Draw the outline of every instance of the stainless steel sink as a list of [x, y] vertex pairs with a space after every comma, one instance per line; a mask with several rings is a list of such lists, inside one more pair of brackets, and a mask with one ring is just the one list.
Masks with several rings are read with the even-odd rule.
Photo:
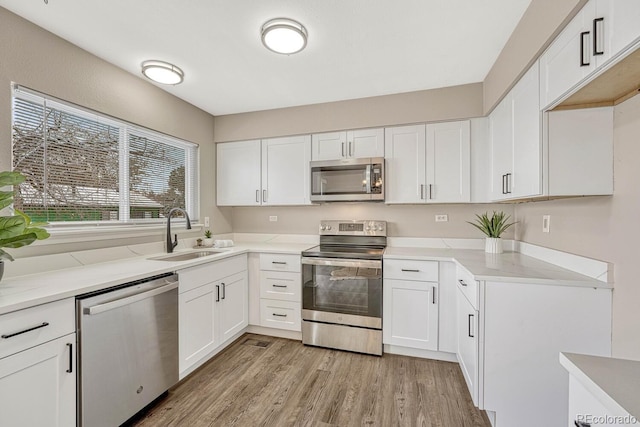
[[206, 250], [194, 252], [180, 253], [176, 254], [157, 257], [149, 258], [150, 260], [165, 261], [185, 261], [215, 255], [226, 251], [213, 249], [211, 250]]

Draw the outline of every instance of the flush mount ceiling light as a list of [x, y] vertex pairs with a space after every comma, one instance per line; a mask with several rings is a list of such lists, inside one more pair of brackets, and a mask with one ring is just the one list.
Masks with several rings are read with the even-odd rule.
[[306, 28], [301, 24], [294, 20], [286, 18], [276, 18], [266, 22], [262, 27], [261, 32], [262, 41], [266, 48], [276, 53], [290, 55], [301, 51], [306, 47], [308, 34]]
[[179, 67], [167, 62], [156, 60], [150, 60], [142, 62], [142, 74], [148, 78], [158, 83], [170, 85], [176, 85], [182, 83], [184, 79], [184, 72]]

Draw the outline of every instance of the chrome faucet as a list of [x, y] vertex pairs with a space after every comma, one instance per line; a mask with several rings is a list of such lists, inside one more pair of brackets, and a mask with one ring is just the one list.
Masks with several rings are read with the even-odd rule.
[[174, 237], [174, 241], [171, 240], [171, 218], [174, 212], [178, 211], [183, 213], [186, 219], [187, 224], [185, 229], [192, 229], [190, 219], [186, 211], [180, 208], [172, 208], [169, 212], [167, 216], [167, 226], [166, 243], [166, 247], [167, 253], [172, 253], [174, 248], [178, 245], [177, 233]]

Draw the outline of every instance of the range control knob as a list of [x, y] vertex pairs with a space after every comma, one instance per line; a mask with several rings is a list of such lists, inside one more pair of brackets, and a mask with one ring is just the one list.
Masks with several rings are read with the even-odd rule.
[[332, 226], [328, 225], [327, 227], [326, 225], [326, 230], [332, 230]]
[[325, 225], [321, 225], [320, 228], [321, 231], [325, 231], [326, 230], [326, 226]]
[[378, 231], [382, 231], [384, 230], [384, 226], [382, 225], [378, 225], [377, 229]]

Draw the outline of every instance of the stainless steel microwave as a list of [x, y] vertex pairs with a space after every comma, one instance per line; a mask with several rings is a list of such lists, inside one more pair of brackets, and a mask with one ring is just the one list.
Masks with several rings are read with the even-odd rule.
[[361, 158], [324, 161], [314, 161], [310, 162], [311, 176], [311, 201], [320, 202], [359, 201], [384, 201], [384, 157], [376, 158]]

